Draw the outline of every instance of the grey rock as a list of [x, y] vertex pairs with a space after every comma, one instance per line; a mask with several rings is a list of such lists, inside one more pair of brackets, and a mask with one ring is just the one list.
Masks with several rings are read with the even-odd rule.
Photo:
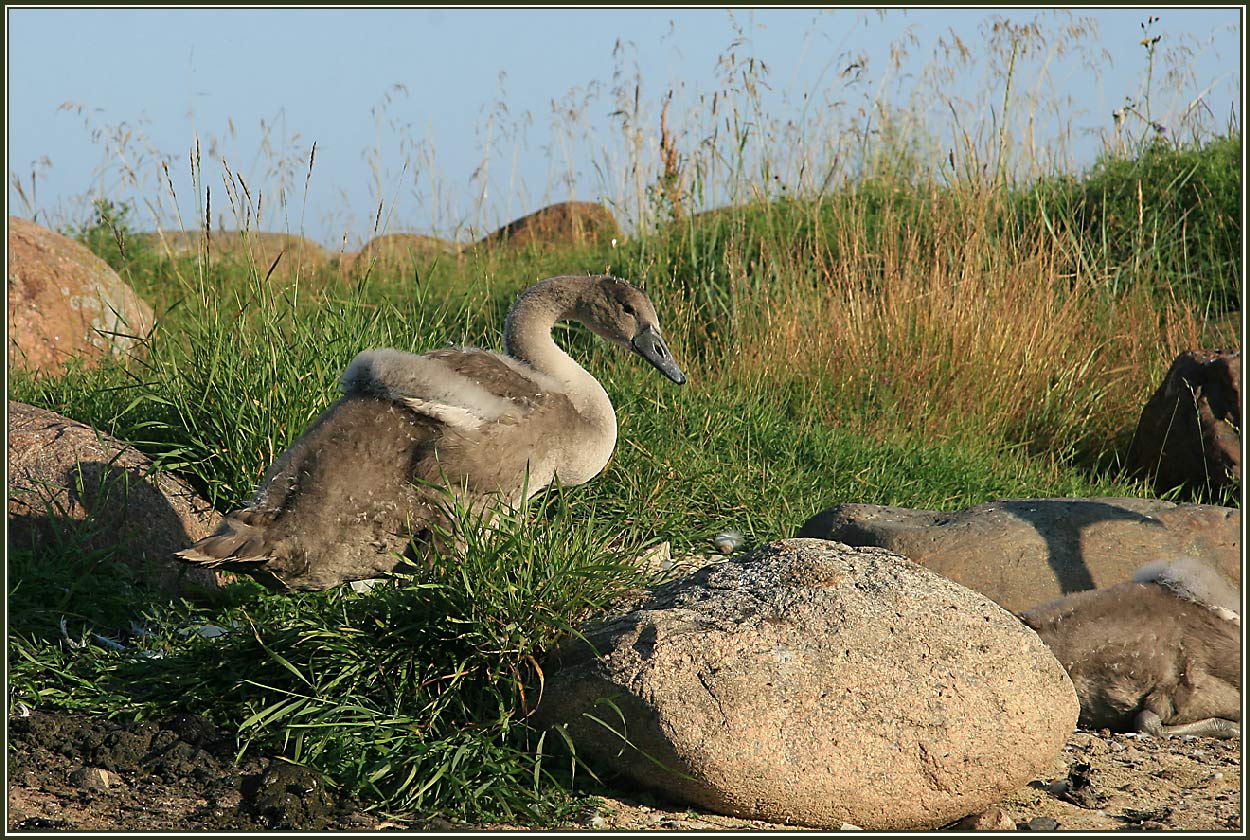
[[1109, 497], [998, 500], [951, 512], [945, 512], [863, 504], [839, 504], [812, 517], [800, 529], [798, 536], [836, 540], [852, 545], [885, 547], [984, 595], [1009, 610], [1020, 611], [1074, 592], [1112, 586], [1130, 578], [1139, 567], [1152, 562], [1168, 562], [1180, 556], [1193, 557], [1237, 581], [1241, 562], [1241, 515], [1238, 509], [1209, 505], [1178, 504], [1157, 500]]
[[641, 607], [585, 629], [585, 641], [569, 641], [545, 664], [546, 688], [535, 719], [539, 726], [564, 726], [579, 756], [604, 773], [619, 774], [666, 797], [728, 815], [834, 829], [848, 822], [869, 830], [936, 827], [985, 808], [1030, 780], [1060, 752], [1075, 723], [1079, 707], [1069, 679], [1038, 637], [990, 600], [880, 548], [859, 549], [820, 540], [781, 540], [657, 588]]
[[1181, 487], [1191, 490], [1216, 489], [1240, 485], [1241, 371], [1240, 352], [1220, 350], [1196, 350], [1182, 353], [1173, 362], [1159, 387], [1144, 406], [1126, 460], [1128, 473], [1150, 480], [1159, 494]]
[[123, 545], [126, 563], [148, 575], [154, 584], [171, 593], [193, 595], [214, 591], [229, 577], [186, 567], [174, 557], [174, 552], [211, 533], [221, 517], [191, 488], [171, 475], [155, 472], [152, 460], [123, 442], [64, 416], [19, 402], [8, 401], [8, 450], [9, 466], [8, 507], [10, 547], [43, 552], [67, 540], [89, 552]]

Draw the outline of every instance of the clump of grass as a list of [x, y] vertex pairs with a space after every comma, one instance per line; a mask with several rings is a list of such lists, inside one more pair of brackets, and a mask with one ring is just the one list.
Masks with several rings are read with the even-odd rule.
[[[678, 343], [684, 352], [709, 361], [708, 375], [738, 383], [767, 379], [778, 384], [797, 381], [818, 396], [827, 421], [854, 425], [886, 439], [973, 440], [1103, 467], [1114, 464], [1145, 400], [1177, 353], [1212, 340], [1210, 295], [1187, 284], [1174, 255], [1183, 251], [1193, 257], [1187, 271], [1235, 284], [1225, 260], [1185, 244], [1185, 203], [1177, 198], [1151, 249], [1137, 253], [1139, 281], [1125, 283], [1121, 252], [1090, 236], [1069, 200], [1044, 188], [975, 179], [948, 185], [915, 173], [907, 180], [885, 175], [827, 195], [759, 203], [699, 215], [628, 246], [622, 260], [636, 272], [651, 274], [664, 311], [681, 314]], [[1198, 157], [1235, 177], [1215, 145]], [[1227, 210], [1212, 206], [1210, 227], [1237, 227]], [[1215, 340], [1237, 342], [1232, 324]]]
[[890, 435], [910, 429], [936, 439], [974, 435], [1044, 451], [1104, 447], [1134, 408], [1130, 395], [1148, 388], [1161, 358], [1176, 353], [1178, 332], [1194, 336], [1199, 322], [1193, 308], [1179, 307], [1165, 328], [1158, 322], [1159, 304], [1142, 290], [1109, 296], [1097, 279], [1068, 262], [1065, 244], [1039, 223], [1018, 231], [996, 231], [992, 199], [930, 191], [928, 225], [912, 227], [888, 204], [881, 208], [877, 234], [854, 208], [830, 227], [831, 246], [773, 258], [775, 280], [768, 285], [772, 305], [743, 342], [735, 363], [745, 369], [799, 370], [812, 387]]
[[131, 263], [149, 257], [150, 250], [142, 240], [136, 237], [133, 205], [122, 202], [115, 202], [104, 196], [99, 196], [92, 203], [91, 219], [81, 225], [68, 227], [66, 233], [79, 241], [119, 272], [127, 273]]
[[1036, 185], [1030, 193], [1053, 208], [1050, 217], [1082, 238], [1085, 250], [1094, 255], [1112, 287], [1145, 286], [1160, 300], [1174, 299], [1196, 303], [1199, 312], [1221, 313], [1236, 309], [1240, 303], [1241, 210], [1240, 133], [1218, 137], [1205, 144], [1177, 146], [1161, 140], [1148, 144], [1139, 155], [1130, 158], [1104, 155], [1084, 178], [1053, 178]]
[[551, 783], [541, 736], [525, 722], [542, 696], [542, 672], [539, 659], [559, 638], [572, 634], [579, 623], [639, 579], [627, 554], [612, 546], [593, 516], [574, 518], [557, 488], [483, 529], [476, 513], [454, 510], [463, 547], [440, 559], [432, 576], [416, 575], [407, 585], [377, 587], [365, 597], [342, 595], [311, 599], [312, 610], [276, 628], [253, 625], [254, 638], [239, 642], [282, 666], [265, 679], [247, 679], [258, 695], [245, 705], [244, 737], [280, 731], [294, 759], [324, 769], [348, 789], [401, 813], [441, 812], [462, 819], [541, 819], [561, 788]]
[[[148, 607], [144, 616], [94, 612], [70, 623], [85, 642], [57, 646], [54, 617], [26, 613], [10, 652], [13, 703], [61, 702], [80, 711], [148, 717], [176, 709], [203, 714], [239, 730], [241, 747], [279, 749], [292, 760], [317, 769], [348, 792], [391, 814], [439, 814], [458, 819], [548, 821], [574, 807], [566, 793], [567, 772], [526, 719], [543, 697], [542, 655], [592, 614], [641, 581], [630, 547], [586, 510], [574, 511], [559, 488], [552, 488], [482, 528], [481, 513], [452, 506], [461, 546], [440, 558], [433, 571], [416, 570], [361, 594], [348, 589], [291, 596], [270, 595], [246, 584], [253, 597], [217, 613], [182, 605]], [[112, 633], [99, 622], [130, 620], [150, 630], [119, 649], [88, 644], [92, 633]], [[22, 588], [35, 570], [22, 561], [16, 568]], [[209, 639], [194, 630], [206, 625], [230, 631]]]

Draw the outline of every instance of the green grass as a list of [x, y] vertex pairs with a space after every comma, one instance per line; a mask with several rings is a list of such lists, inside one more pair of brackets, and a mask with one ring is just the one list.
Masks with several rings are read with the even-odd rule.
[[[404, 585], [286, 596], [271, 595], [250, 582], [229, 587], [230, 603], [213, 608], [165, 600], [109, 567], [115, 556], [82, 557], [55, 572], [28, 552], [11, 555], [10, 632], [10, 702], [96, 714], [157, 717], [176, 709], [202, 714], [239, 732], [242, 749], [254, 744], [280, 748], [293, 760], [318, 768], [344, 789], [396, 814], [440, 813], [453, 818], [543, 821], [557, 818], [575, 804], [559, 781], [568, 775], [542, 749], [543, 736], [526, 725], [526, 714], [542, 695], [538, 654], [640, 579], [628, 544], [583, 510], [574, 514], [559, 489], [552, 489], [487, 531], [466, 526], [463, 553], [444, 557], [434, 569], [400, 577]], [[82, 584], [76, 592], [62, 589], [66, 574]], [[204, 627], [228, 632], [208, 638], [199, 631]], [[122, 639], [120, 649], [100, 638]]]
[[1191, 300], [1215, 314], [1239, 309], [1241, 297], [1241, 138], [1239, 133], [1215, 138], [1206, 144], [1179, 148], [1163, 142], [1150, 143], [1136, 158], [1103, 156], [1084, 178], [1048, 178], [1030, 189], [1026, 202], [1049, 203], [1053, 216], [1071, 223], [1083, 241], [1085, 252], [1103, 255], [1108, 284], [1116, 289], [1134, 284], [1149, 285], [1155, 293]]

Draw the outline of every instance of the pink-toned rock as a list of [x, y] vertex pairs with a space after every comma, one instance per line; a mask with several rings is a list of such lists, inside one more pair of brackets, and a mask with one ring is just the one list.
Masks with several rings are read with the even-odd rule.
[[982, 812], [968, 816], [953, 825], [951, 829], [958, 831], [1016, 831], [1017, 827], [1014, 821], [998, 807], [994, 806]]
[[328, 261], [328, 254], [320, 245], [299, 235], [284, 233], [228, 230], [214, 230], [206, 237], [203, 231], [161, 231], [138, 234], [136, 238], [159, 255], [168, 258], [182, 258], [203, 255], [210, 264], [221, 262], [253, 266], [260, 277], [266, 277], [272, 268], [274, 278], [288, 280], [297, 277], [305, 279], [325, 266]]
[[19, 402], [8, 401], [8, 452], [9, 464], [8, 507], [10, 547], [40, 552], [67, 540], [87, 551], [125, 546], [119, 556], [167, 592], [192, 595], [216, 589], [230, 577], [186, 567], [173, 554], [214, 531], [221, 517], [185, 483], [167, 474], [154, 472], [152, 461], [137, 450], [116, 439], [60, 415]]
[[1198, 350], [1184, 352], [1174, 361], [1160, 386], [1144, 406], [1126, 461], [1126, 467], [1131, 474], [1151, 480], [1157, 492], [1164, 493], [1179, 487], [1195, 490], [1207, 488], [1219, 489], [1240, 484], [1241, 372], [1240, 352], [1221, 350]]
[[602, 242], [621, 237], [621, 231], [611, 212], [605, 206], [591, 202], [563, 202], [548, 206], [512, 222], [480, 240], [479, 246], [507, 246], [512, 248], [566, 246]]
[[417, 233], [391, 233], [378, 236], [368, 242], [357, 252], [345, 252], [338, 257], [342, 272], [359, 275], [367, 271], [379, 273], [411, 272], [414, 267], [423, 268], [439, 258], [454, 258], [460, 251], [459, 243]]
[[1011, 611], [1023, 610], [1073, 592], [1113, 586], [1131, 577], [1141, 565], [1186, 556], [1205, 562], [1233, 580], [1239, 579], [1242, 560], [1241, 510], [1213, 505], [1179, 504], [1153, 499], [1099, 497], [997, 500], [950, 512], [852, 503], [839, 504], [810, 517], [797, 536], [835, 540], [858, 546], [880, 546], [898, 553], [988, 597]]
[[583, 629], [585, 637], [562, 645], [544, 665], [545, 687], [533, 720], [540, 727], [559, 726], [570, 736], [578, 757], [602, 774], [618, 774], [665, 797], [733, 816], [835, 829], [847, 822], [871, 831], [937, 827], [988, 807], [1036, 777], [1062, 749], [1078, 718], [1078, 699], [1064, 670], [1036, 634], [988, 599], [886, 550], [808, 539], [778, 541], [656, 588], [638, 608]]
[[17, 368], [43, 373], [57, 373], [70, 358], [94, 365], [104, 356], [121, 356], [137, 350], [137, 342], [153, 328], [153, 309], [136, 295], [105, 262], [76, 241], [21, 218], [9, 216], [8, 234], [9, 363]]

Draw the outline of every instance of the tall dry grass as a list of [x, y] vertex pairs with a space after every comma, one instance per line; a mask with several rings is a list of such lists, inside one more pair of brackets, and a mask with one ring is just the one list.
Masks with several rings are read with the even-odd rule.
[[758, 267], [741, 259], [727, 271], [739, 313], [733, 352], [724, 356], [724, 373], [740, 379], [800, 379], [813, 393], [828, 397], [818, 408], [832, 422], [856, 424], [883, 435], [919, 435], [932, 440], [978, 438], [1062, 454], [1112, 453], [1135, 423], [1142, 403], [1176, 354], [1210, 340], [1213, 328], [1226, 344], [1239, 346], [1236, 323], [1206, 324], [1200, 304], [1190, 300], [1163, 301], [1145, 286], [1111, 291], [1095, 256], [1081, 252], [1085, 244], [1036, 222], [1019, 230], [1003, 229], [1000, 190], [977, 188], [953, 192], [932, 187], [920, 199], [929, 208], [922, 223], [893, 203], [846, 202], [830, 214], [811, 211], [820, 220], [815, 235], [801, 244], [763, 237]]

